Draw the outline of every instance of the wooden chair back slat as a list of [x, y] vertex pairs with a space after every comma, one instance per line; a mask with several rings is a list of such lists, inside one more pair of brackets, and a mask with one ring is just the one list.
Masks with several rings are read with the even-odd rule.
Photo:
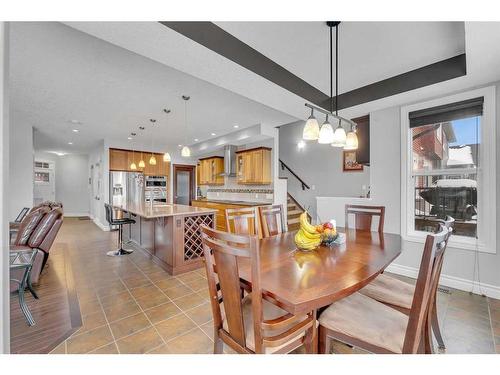
[[227, 232], [236, 234], [245, 235], [259, 235], [259, 224], [257, 216], [256, 207], [225, 209], [226, 223], [226, 228]]
[[278, 205], [262, 206], [259, 207], [259, 215], [262, 227], [262, 232], [263, 238], [265, 238], [283, 233], [285, 231], [284, 222], [283, 208], [281, 204]]
[[[252, 274], [252, 303], [255, 337], [255, 351], [259, 352], [262, 348], [262, 323], [263, 319], [262, 306], [262, 292], [260, 286], [259, 251], [258, 238], [254, 236], [242, 236], [214, 230], [202, 224], [201, 228], [208, 283], [214, 323], [217, 330], [223, 329], [223, 319], [227, 320], [227, 333], [231, 339], [241, 347], [246, 349], [246, 339], [241, 297], [241, 287], [238, 268], [238, 258], [250, 258]], [[223, 318], [220, 303], [224, 306], [225, 315]]]
[[451, 228], [447, 228], [441, 224], [439, 233], [433, 234], [429, 234], [426, 239], [414, 295], [404, 342], [403, 347], [403, 353], [417, 353], [421, 344], [429, 313], [430, 306], [433, 302], [435, 288], [438, 280], [443, 257], [451, 232]]
[[385, 207], [383, 206], [354, 205], [347, 204], [345, 207], [345, 228], [349, 228], [349, 215], [355, 215], [355, 229], [371, 231], [372, 223], [373, 216], [379, 216], [378, 232], [383, 232], [384, 227], [385, 215]]

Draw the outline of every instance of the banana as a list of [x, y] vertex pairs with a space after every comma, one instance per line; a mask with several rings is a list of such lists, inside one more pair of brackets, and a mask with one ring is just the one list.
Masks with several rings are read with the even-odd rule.
[[304, 230], [303, 232], [305, 237], [312, 240], [317, 240], [321, 239], [321, 234], [317, 233], [313, 234], [308, 232]]
[[311, 234], [317, 234], [316, 228], [311, 224], [308, 220], [307, 212], [303, 212], [300, 216], [299, 221], [300, 219], [300, 223], [301, 229], [302, 229], [306, 232], [307, 232]]
[[315, 248], [320, 244], [321, 240], [322, 239], [311, 239], [306, 237], [305, 232], [301, 229], [300, 229], [295, 236], [295, 242], [297, 246], [303, 249], [308, 249], [310, 250]]

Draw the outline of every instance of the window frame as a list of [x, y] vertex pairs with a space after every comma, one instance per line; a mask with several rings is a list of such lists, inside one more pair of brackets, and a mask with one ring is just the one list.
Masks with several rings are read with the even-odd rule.
[[[495, 148], [496, 136], [496, 117], [495, 86], [486, 87], [423, 102], [401, 107], [401, 184], [402, 188], [401, 197], [401, 231], [403, 239], [407, 241], [423, 243], [426, 237], [426, 232], [414, 230], [414, 212], [415, 207], [412, 176], [417, 175], [412, 169], [412, 139], [409, 124], [409, 112], [457, 102], [481, 96], [484, 98], [479, 151], [479, 167], [476, 171], [478, 183], [478, 203], [477, 208], [478, 212], [477, 227], [478, 238], [454, 235], [450, 238], [449, 245], [452, 248], [464, 249], [496, 254], [496, 152]], [[438, 174], [455, 174], [459, 170], [441, 171]], [[433, 170], [422, 174], [434, 174]]]

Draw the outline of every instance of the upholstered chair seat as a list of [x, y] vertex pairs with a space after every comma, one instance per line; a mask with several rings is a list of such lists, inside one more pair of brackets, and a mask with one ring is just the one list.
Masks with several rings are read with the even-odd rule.
[[[252, 350], [255, 350], [255, 344], [254, 331], [252, 307], [252, 296], [247, 294], [242, 301], [242, 309], [244, 322], [245, 332], [246, 346]], [[287, 314], [286, 311], [271, 303], [264, 299], [262, 300], [263, 306], [263, 320], [270, 320], [278, 318]], [[304, 336], [305, 332], [303, 331], [289, 341], [279, 346], [273, 347], [265, 347], [265, 354], [271, 354], [278, 351], [296, 339]], [[277, 335], [286, 331], [298, 323], [296, 321], [289, 326], [285, 326], [281, 329], [272, 331], [272, 335]], [[226, 318], [224, 319], [223, 326], [225, 330], [228, 330]], [[221, 306], [222, 313], [224, 314], [223, 303]], [[305, 314], [303, 321], [308, 317]]]
[[330, 330], [338, 332], [356, 340], [359, 340], [379, 348], [395, 353], [402, 353], [404, 340], [408, 322], [408, 316], [400, 312], [370, 298], [360, 293], [355, 293], [350, 296], [342, 299], [329, 306], [320, 316], [319, 321], [320, 325]]
[[359, 291], [360, 293], [380, 302], [410, 310], [415, 290], [415, 286], [385, 274], [381, 274], [367, 285]]

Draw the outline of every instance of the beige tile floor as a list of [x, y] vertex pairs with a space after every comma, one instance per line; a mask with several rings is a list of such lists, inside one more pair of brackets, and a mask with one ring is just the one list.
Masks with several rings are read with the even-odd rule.
[[[69, 338], [54, 349], [53, 353], [72, 353], [113, 354], [140, 353], [158, 354], [175, 353], [211, 353], [213, 349], [213, 327], [205, 274], [203, 269], [198, 270], [174, 277], [155, 264], [140, 250], [128, 256], [115, 258], [105, 256], [105, 252], [116, 247], [116, 233], [103, 232], [90, 221], [66, 219], [57, 241], [66, 241], [69, 246], [83, 321], [83, 326]], [[446, 353], [491, 353], [500, 352], [500, 300], [494, 300], [460, 291], [446, 289], [446, 293], [440, 292], [438, 298], [439, 317], [447, 346]], [[336, 352], [360, 352], [338, 344], [333, 346]], [[233, 351], [226, 347], [228, 353]]]

